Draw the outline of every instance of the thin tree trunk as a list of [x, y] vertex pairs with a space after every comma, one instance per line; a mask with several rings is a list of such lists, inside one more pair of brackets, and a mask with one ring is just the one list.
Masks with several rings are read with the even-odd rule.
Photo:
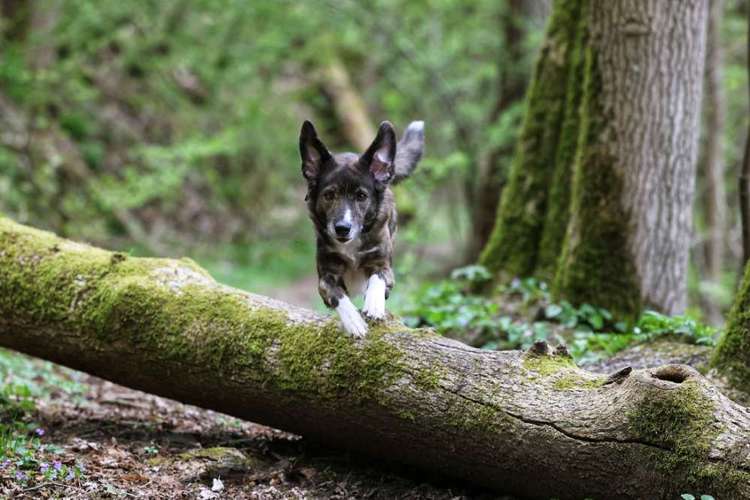
[[[739, 178], [739, 195], [742, 229], [743, 255], [743, 269], [750, 260], [750, 126], [748, 129], [740, 177]], [[748, 76], [750, 79], [750, 48], [749, 46], [747, 56], [747, 66]], [[748, 45], [750, 46], [750, 8], [749, 7], [748, 18]], [[747, 89], [750, 91], [750, 82]]]
[[581, 139], [575, 171], [571, 217], [556, 285], [557, 293], [573, 301], [601, 304], [622, 317], [633, 319], [644, 305], [668, 314], [681, 313], [686, 306], [687, 268], [698, 137], [698, 120], [702, 91], [708, 1], [610, 0], [606, 2], [591, 1], [590, 38], [587, 53]]
[[333, 59], [323, 66], [321, 73], [321, 83], [333, 102], [336, 115], [342, 126], [342, 130], [346, 138], [354, 147], [363, 152], [367, 149], [375, 136], [375, 131], [364, 101], [353, 85], [346, 69], [340, 61]]
[[750, 260], [750, 128], [749, 128], [745, 146], [741, 171], [738, 184], [742, 231], [743, 253], [743, 265], [746, 265]]
[[[520, 63], [523, 59], [523, 45], [527, 35], [524, 28], [539, 1], [519, 0], [510, 0], [501, 19], [504, 43], [504, 53], [498, 68], [500, 89], [497, 103], [491, 114], [490, 122], [496, 122], [513, 106], [520, 102], [524, 97], [528, 76]], [[493, 149], [482, 166], [476, 179], [472, 179], [474, 187], [474, 193], [469, 200], [472, 223], [468, 237], [466, 262], [475, 262], [488, 240], [495, 224], [497, 209], [507, 177], [508, 168], [507, 163], [512, 156], [512, 147], [506, 145]], [[511, 67], [507, 61], [516, 61], [520, 67]]]
[[[720, 281], [723, 268], [726, 226], [726, 200], [722, 143], [726, 111], [725, 101], [722, 89], [722, 56], [720, 34], [720, 28], [724, 2], [720, 0], [713, 0], [710, 5], [708, 21], [705, 81], [704, 120], [705, 141], [701, 168], [704, 179], [704, 211], [706, 231], [706, 238], [704, 247], [706, 268], [705, 277], [716, 284]], [[714, 324], [721, 322], [721, 311], [719, 305], [709, 297], [705, 304], [709, 320]]]
[[0, 0], [0, 21], [3, 21], [0, 25], [0, 34], [4, 40], [15, 42], [23, 42], [27, 37], [31, 23], [32, 2], [28, 0]]
[[62, 6], [62, 0], [45, 0], [43, 8], [38, 4], [29, 14], [30, 18], [31, 39], [28, 49], [27, 61], [30, 67], [35, 71], [42, 71], [46, 70], [54, 63], [56, 56], [56, 50], [53, 32], [61, 14]]
[[564, 351], [551, 352], [543, 342], [527, 353], [478, 350], [425, 331], [409, 330], [394, 321], [374, 328], [365, 340], [347, 338], [334, 321], [274, 300], [219, 285], [189, 260], [143, 259], [92, 248], [0, 218], [0, 345], [66, 365], [131, 387], [294, 432], [331, 446], [409, 464], [464, 479], [504, 492], [530, 498], [674, 498], [688, 490], [713, 495], [717, 498], [750, 498], [750, 412], [721, 395], [697, 372], [685, 365], [669, 365], [649, 370], [625, 371], [608, 378], [578, 369]]

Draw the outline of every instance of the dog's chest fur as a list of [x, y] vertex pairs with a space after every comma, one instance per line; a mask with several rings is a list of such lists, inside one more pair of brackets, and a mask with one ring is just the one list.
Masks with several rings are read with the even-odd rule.
[[365, 271], [361, 266], [360, 240], [355, 240], [347, 243], [340, 243], [334, 241], [332, 250], [345, 260], [347, 264], [344, 271], [343, 278], [346, 288], [351, 295], [356, 294], [363, 293], [367, 279]]
[[345, 263], [342, 275], [346, 289], [351, 295], [364, 293], [366, 284], [372, 270], [381, 267], [384, 262], [390, 263], [392, 248], [392, 241], [393, 235], [391, 230], [396, 228], [385, 223], [376, 234], [364, 235], [356, 240], [345, 244], [334, 242], [328, 249]]

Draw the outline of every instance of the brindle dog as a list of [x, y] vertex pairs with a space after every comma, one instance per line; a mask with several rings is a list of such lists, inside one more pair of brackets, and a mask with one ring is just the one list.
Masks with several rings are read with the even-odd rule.
[[319, 138], [311, 122], [305, 121], [302, 127], [299, 140], [303, 174], [308, 183], [307, 204], [317, 235], [317, 267], [319, 278], [319, 292], [325, 304], [338, 312], [345, 330], [353, 336], [361, 337], [367, 333], [367, 324], [351, 301], [349, 295], [365, 293], [363, 313], [368, 320], [378, 321], [385, 317], [385, 302], [394, 283], [392, 264], [393, 241], [397, 226], [397, 213], [390, 186], [409, 176], [421, 158], [424, 145], [424, 126], [422, 121], [411, 122], [398, 145], [393, 126], [388, 122], [382, 122], [371, 146], [361, 155], [350, 153], [331, 154]]

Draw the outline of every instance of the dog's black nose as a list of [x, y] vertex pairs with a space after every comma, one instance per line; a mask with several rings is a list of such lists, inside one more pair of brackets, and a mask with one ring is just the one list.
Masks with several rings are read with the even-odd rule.
[[351, 228], [351, 223], [345, 222], [337, 222], [334, 227], [336, 235], [339, 237], [344, 237], [348, 236]]

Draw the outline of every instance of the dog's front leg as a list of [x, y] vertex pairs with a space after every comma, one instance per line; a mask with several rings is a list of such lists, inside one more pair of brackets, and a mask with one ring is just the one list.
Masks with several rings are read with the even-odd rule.
[[344, 328], [347, 333], [355, 337], [363, 337], [367, 332], [368, 328], [366, 323], [355, 306], [347, 295], [340, 283], [341, 279], [329, 274], [321, 277], [319, 281], [319, 293], [324, 303], [330, 308], [334, 308], [337, 312]]
[[393, 274], [391, 268], [385, 268], [372, 273], [368, 280], [363, 310], [364, 315], [369, 319], [374, 320], [381, 320], [385, 318], [385, 302], [394, 283]]

